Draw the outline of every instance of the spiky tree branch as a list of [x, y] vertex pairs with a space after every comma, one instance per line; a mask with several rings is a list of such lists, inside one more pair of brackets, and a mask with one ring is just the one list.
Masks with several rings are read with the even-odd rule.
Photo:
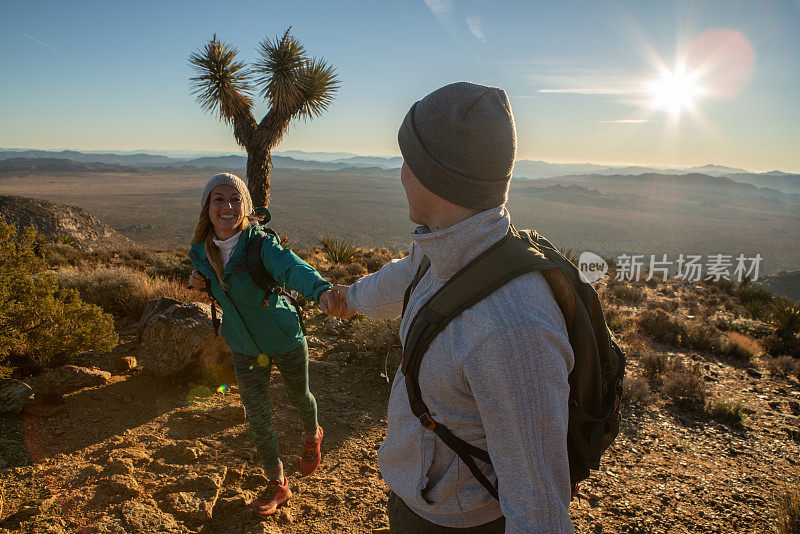
[[[198, 102], [203, 110], [217, 113], [222, 120], [232, 125], [236, 141], [248, 151], [247, 179], [255, 205], [267, 205], [269, 197], [269, 176], [271, 168], [271, 152], [284, 137], [292, 120], [298, 118], [310, 119], [321, 115], [330, 105], [339, 86], [335, 70], [323, 60], [308, 56], [304, 47], [290, 32], [291, 26], [280, 38], [266, 39], [259, 44], [258, 52], [260, 57], [249, 71], [244, 63], [236, 61], [237, 49], [218, 41], [215, 35], [205, 48], [191, 55], [189, 61], [199, 74], [191, 79]], [[257, 124], [251, 112], [254, 87], [259, 87], [258, 95], [267, 101], [270, 109]]]

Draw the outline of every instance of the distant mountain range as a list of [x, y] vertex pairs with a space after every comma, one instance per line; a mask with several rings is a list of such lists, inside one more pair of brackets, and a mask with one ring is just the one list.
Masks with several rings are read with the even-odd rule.
[[[90, 153], [70, 150], [54, 151], [13, 149], [0, 151], [0, 172], [12, 172], [23, 171], [25, 166], [34, 166], [30, 170], [46, 170], [52, 172], [122, 172], [122, 168], [80, 168], [74, 163], [99, 164], [129, 167], [131, 172], [136, 168], [231, 170], [243, 174], [246, 167], [246, 155], [205, 156], [190, 158], [179, 158], [147, 153], [122, 154], [108, 153]], [[639, 166], [612, 166], [589, 163], [555, 163], [531, 160], [517, 160], [514, 170], [514, 177], [537, 180], [563, 177], [615, 175], [638, 176], [644, 174], [669, 175], [703, 175], [717, 177], [725, 177], [737, 182], [770, 188], [787, 193], [800, 193], [800, 175], [776, 171], [761, 173], [753, 173], [746, 170], [712, 164], [687, 168], [670, 168]], [[334, 171], [359, 168], [399, 169], [402, 164], [402, 157], [364, 156], [347, 153], [306, 152], [294, 150], [273, 153], [272, 160], [275, 169]], [[63, 163], [47, 165], [43, 162], [35, 163], [31, 161], [43, 159], [70, 160], [71, 164]]]

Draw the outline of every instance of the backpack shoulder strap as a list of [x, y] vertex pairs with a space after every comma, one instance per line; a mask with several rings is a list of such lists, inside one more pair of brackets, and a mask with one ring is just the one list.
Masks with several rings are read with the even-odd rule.
[[[528, 272], [554, 268], [553, 264], [528, 241], [521, 238], [512, 228], [502, 239], [478, 256], [448, 280], [418, 312], [412, 321], [406, 338], [401, 369], [405, 377], [406, 387], [412, 412], [419, 418], [422, 425], [431, 430], [449, 447], [455, 451], [476, 478], [494, 498], [498, 498], [498, 491], [478, 467], [475, 458], [491, 464], [488, 453], [458, 438], [445, 426], [433, 420], [421, 395], [419, 384], [419, 372], [422, 359], [430, 344], [446, 325], [467, 309], [510, 281]], [[407, 292], [404, 308], [412, 291], [430, 265], [423, 262]]]
[[[517, 234], [510, 231], [506, 236], [475, 258], [447, 281], [420, 309], [410, 324], [404, 345], [403, 372], [407, 375], [417, 375], [419, 361], [429, 345], [442, 329], [465, 310], [474, 305], [510, 281], [528, 272], [555, 268], [553, 264], [531, 244], [519, 238]], [[421, 279], [420, 272], [412, 284], [411, 289]]]
[[256, 231], [247, 244], [246, 251], [246, 265], [248, 273], [256, 284], [268, 294], [280, 289], [280, 285], [276, 281], [267, 271], [263, 263], [261, 255], [261, 250], [264, 239], [268, 234], [277, 237], [277, 234], [268, 227], [263, 230]]
[[427, 256], [423, 256], [415, 276], [405, 292], [403, 306], [401, 315], [405, 315], [405, 311], [407, 307], [410, 297], [417, 285], [424, 275], [429, 269], [431, 265], [430, 260]]

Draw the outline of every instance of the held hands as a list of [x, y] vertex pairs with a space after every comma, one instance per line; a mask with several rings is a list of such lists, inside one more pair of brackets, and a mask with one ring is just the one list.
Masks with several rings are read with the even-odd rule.
[[319, 303], [320, 309], [327, 314], [342, 319], [350, 319], [357, 311], [349, 307], [347, 303], [347, 291], [349, 286], [334, 285], [331, 290], [326, 291], [320, 296]]

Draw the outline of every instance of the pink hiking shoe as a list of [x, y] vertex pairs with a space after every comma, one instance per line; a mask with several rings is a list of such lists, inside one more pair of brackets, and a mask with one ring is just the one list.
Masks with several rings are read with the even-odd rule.
[[289, 500], [293, 496], [289, 487], [287, 478], [284, 476], [283, 485], [278, 481], [270, 481], [266, 489], [252, 502], [251, 507], [252, 511], [256, 514], [265, 517], [273, 514], [279, 506]]
[[303, 474], [307, 476], [314, 472], [321, 462], [321, 442], [323, 438], [323, 430], [321, 426], [318, 429], [318, 436], [317, 440], [309, 444], [303, 438], [302, 443], [302, 452], [300, 464], [300, 469]]

